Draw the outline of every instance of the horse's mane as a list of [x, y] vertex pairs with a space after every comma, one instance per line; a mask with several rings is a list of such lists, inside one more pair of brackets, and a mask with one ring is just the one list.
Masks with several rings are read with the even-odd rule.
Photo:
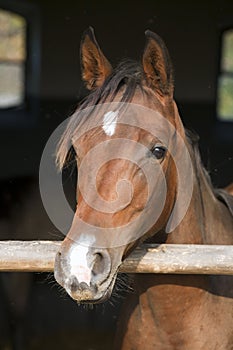
[[203, 164], [202, 161], [200, 153], [199, 144], [199, 135], [194, 131], [186, 128], [185, 130], [185, 134], [189, 144], [190, 144], [193, 151], [194, 160], [196, 165], [196, 171], [197, 175], [201, 173], [202, 173], [208, 184], [214, 193], [214, 188], [209, 173]]
[[91, 105], [97, 105], [99, 102], [103, 103], [107, 100], [113, 101], [116, 95], [120, 90], [123, 86], [125, 88], [124, 92], [122, 96], [121, 102], [129, 102], [131, 101], [137, 87], [141, 87], [142, 91], [143, 89], [141, 84], [143, 75], [143, 70], [141, 65], [136, 61], [127, 59], [120, 62], [118, 66], [114, 69], [111, 75], [107, 78], [102, 86], [92, 91], [85, 99], [81, 104], [81, 108], [85, 108]]
[[[210, 177], [209, 173], [202, 163], [199, 147], [199, 136], [193, 131], [187, 129], [185, 130], [186, 134], [186, 137], [188, 141], [191, 146], [192, 151], [194, 160], [195, 172], [200, 186], [201, 181], [201, 177], [204, 179], [210, 190], [215, 197], [215, 198], [221, 202], [226, 206], [227, 206], [231, 214], [233, 215], [233, 196], [225, 190], [217, 188], [214, 187]], [[202, 197], [202, 192], [201, 195]]]

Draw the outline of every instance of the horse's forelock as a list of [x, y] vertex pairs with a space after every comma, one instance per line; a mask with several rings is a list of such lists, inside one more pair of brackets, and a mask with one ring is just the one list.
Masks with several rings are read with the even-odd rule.
[[[139, 63], [132, 60], [125, 60], [120, 63], [113, 71], [111, 75], [109, 76], [101, 87], [97, 88], [90, 93], [80, 104], [76, 111], [71, 118], [69, 123], [58, 144], [56, 154], [56, 163], [60, 171], [64, 167], [65, 163], [71, 159], [71, 151], [72, 143], [71, 141], [74, 133], [80, 121], [78, 117], [77, 111], [102, 103], [106, 102], [107, 99], [109, 102], [113, 101], [119, 91], [123, 89], [122, 95], [121, 102], [130, 102], [135, 94], [137, 87], [139, 87], [143, 90], [142, 82], [143, 76], [143, 71], [142, 67]], [[91, 115], [89, 114], [87, 118]]]
[[60, 139], [56, 149], [56, 164], [59, 170], [61, 171], [64, 166], [72, 157], [73, 152], [72, 141], [72, 137], [75, 129], [76, 129], [78, 121], [76, 119], [78, 118], [73, 118], [78, 115], [75, 113], [73, 117], [71, 117], [70, 121], [67, 126], [65, 131]]

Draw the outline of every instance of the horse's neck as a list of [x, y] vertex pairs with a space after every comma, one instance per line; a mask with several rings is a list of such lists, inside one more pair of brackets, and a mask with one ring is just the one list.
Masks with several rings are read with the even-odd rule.
[[170, 234], [167, 237], [166, 243], [195, 244], [233, 244], [233, 236], [231, 233], [233, 226], [232, 216], [226, 206], [216, 198], [209, 180], [208, 179], [202, 166], [200, 160], [194, 157], [193, 161], [194, 165], [194, 182], [193, 193], [190, 205], [185, 216], [179, 226]]
[[[136, 274], [134, 287], [138, 298], [135, 302], [139, 305], [133, 309], [136, 310], [132, 315], [131, 323], [135, 322], [137, 326], [140, 318], [143, 332], [146, 332], [150, 323], [154, 333], [158, 334], [158, 339], [162, 339], [160, 334], [165, 334], [165, 340], [167, 335], [172, 334], [182, 334], [184, 338], [189, 341], [190, 333], [193, 337], [192, 320], [194, 319], [202, 328], [214, 321], [211, 315], [208, 311], [212, 304], [216, 306], [215, 293], [217, 296], [219, 286], [227, 282], [218, 277], [215, 279], [206, 275], [178, 275], [148, 274], [150, 275]], [[228, 208], [215, 197], [211, 185], [208, 180], [200, 163], [194, 163], [194, 166], [198, 165], [195, 172], [193, 194], [189, 208], [184, 218], [178, 227], [164, 239], [164, 235], [159, 234], [166, 243], [189, 244], [233, 244], [233, 220]], [[160, 238], [155, 239], [156, 235], [153, 237], [158, 243]], [[200, 334], [197, 331], [197, 340]]]

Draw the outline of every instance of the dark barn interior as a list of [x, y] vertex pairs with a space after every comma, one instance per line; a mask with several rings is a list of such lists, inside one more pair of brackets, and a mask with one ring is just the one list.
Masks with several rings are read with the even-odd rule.
[[[25, 18], [27, 28], [26, 33], [25, 86], [23, 103], [13, 107], [0, 106], [0, 149], [1, 169], [0, 173], [1, 239], [55, 239], [59, 236], [57, 230], [48, 224], [44, 230], [40, 220], [29, 219], [38, 208], [32, 200], [26, 205], [32, 186], [37, 180], [41, 155], [48, 137], [56, 127], [72, 113], [77, 102], [87, 93], [80, 78], [79, 55], [79, 44], [83, 31], [91, 25], [95, 30], [97, 39], [103, 51], [110, 61], [115, 65], [126, 56], [140, 61], [145, 43], [144, 30], [149, 29], [159, 34], [165, 41], [173, 61], [175, 76], [175, 97], [185, 126], [197, 132], [200, 137], [200, 147], [203, 161], [216, 187], [226, 187], [232, 180], [233, 112], [229, 118], [220, 118], [218, 105], [219, 101], [219, 86], [224, 32], [233, 27], [233, 2], [229, 0], [207, 1], [174, 1], [148, 0], [137, 2], [131, 0], [112, 2], [104, 0], [96, 2], [91, 0], [82, 1], [68, 0], [64, 2], [55, 2], [43, 0], [0, 0], [0, 10], [14, 12]], [[122, 296], [115, 298], [112, 302], [89, 310], [78, 306], [59, 290], [52, 277], [46, 274], [35, 274], [25, 277], [28, 288], [24, 286], [24, 278], [14, 280], [5, 275], [1, 278], [0, 299], [0, 349], [69, 349], [95, 350], [112, 348], [115, 326]], [[16, 293], [8, 294], [9, 284]], [[14, 300], [21, 294], [25, 295], [18, 301]], [[1, 76], [1, 50], [0, 52], [0, 80]], [[14, 337], [15, 343], [12, 348], [11, 341]], [[0, 101], [2, 91], [0, 82]]]

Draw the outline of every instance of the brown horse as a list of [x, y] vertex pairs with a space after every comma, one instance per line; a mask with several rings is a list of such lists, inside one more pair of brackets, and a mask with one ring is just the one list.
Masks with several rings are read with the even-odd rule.
[[[233, 244], [232, 196], [223, 191], [215, 191], [212, 187], [209, 178], [200, 161], [196, 137], [185, 131], [173, 98], [173, 77], [169, 54], [162, 40], [150, 30], [146, 32], [147, 41], [143, 55], [142, 65], [131, 61], [123, 62], [114, 70], [98, 46], [91, 28], [84, 35], [81, 45], [82, 76], [91, 92], [71, 119], [60, 142], [57, 155], [60, 167], [64, 166], [71, 144], [75, 152], [79, 171], [77, 191], [78, 203], [71, 228], [57, 255], [55, 265], [55, 278], [78, 303], [98, 303], [108, 298], [111, 294], [119, 267], [127, 255], [141, 242], [147, 240], [154, 243], [195, 244]], [[121, 349], [142, 350], [160, 349], [199, 350], [233, 350], [233, 278], [228, 276], [186, 275], [165, 275], [137, 274], [134, 279], [133, 287], [135, 292], [126, 299], [116, 338], [116, 347]]]

